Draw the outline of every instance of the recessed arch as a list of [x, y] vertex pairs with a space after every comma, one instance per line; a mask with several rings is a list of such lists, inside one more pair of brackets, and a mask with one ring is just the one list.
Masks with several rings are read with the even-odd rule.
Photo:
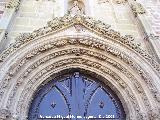
[[[16, 112], [20, 113], [18, 111], [25, 112], [24, 109], [26, 109], [26, 108], [28, 105], [27, 106], [28, 102], [23, 100], [27, 98], [27, 95], [23, 93], [20, 94], [23, 96], [21, 96], [23, 99], [19, 101], [23, 102], [18, 104], [19, 106], [17, 107], [21, 107], [21, 109]], [[30, 88], [31, 86], [30, 85], [35, 86], [36, 86], [36, 84], [34, 85], [33, 82], [34, 81], [29, 81], [27, 85], [24, 86], [28, 87], [24, 89], [24, 92], [27, 92], [28, 95], [28, 93], [31, 94], [31, 93], [27, 91], [29, 90], [33, 91], [35, 90]], [[31, 78], [29, 79], [28, 77], [29, 80], [32, 79], [35, 81], [39, 80], [40, 78], [40, 76], [39, 75], [41, 74], [41, 72], [37, 74], [39, 76], [39, 77], [35, 76], [35, 78]], [[134, 108], [138, 110], [140, 108], [137, 109], [135, 105], [137, 105], [137, 104], [134, 99], [135, 99], [135, 98], [131, 101], [135, 103]], [[133, 97], [132, 93], [129, 92], [131, 91], [126, 90], [130, 93], [126, 93], [129, 94]], [[132, 105], [129, 106], [129, 107], [131, 111], [131, 107]], [[32, 98], [29, 98], [26, 100], [30, 100]], [[25, 103], [25, 105], [21, 106], [21, 105]], [[54, 64], [59, 64], [57, 63], [56, 63]], [[81, 64], [77, 65], [80, 66], [80, 65]], [[66, 68], [65, 65], [64, 68]], [[89, 67], [88, 65], [87, 69]], [[51, 68], [49, 67], [48, 67], [46, 68]], [[92, 68], [91, 68], [89, 69], [94, 69]], [[39, 81], [38, 84], [40, 84]], [[137, 116], [136, 114], [135, 117]], [[43, 69], [42, 71], [44, 71]], [[27, 81], [26, 79], [25, 81]], [[92, 65], [92, 62], [91, 63]]]

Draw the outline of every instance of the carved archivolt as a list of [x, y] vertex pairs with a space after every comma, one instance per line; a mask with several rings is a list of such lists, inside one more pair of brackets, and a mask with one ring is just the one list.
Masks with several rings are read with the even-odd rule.
[[[139, 107], [136, 103], [135, 105], [136, 102], [137, 104], [136, 99], [133, 94], [131, 90], [129, 89], [125, 83], [118, 75], [108, 68], [105, 67], [100, 64], [86, 59], [78, 58], [71, 58], [69, 59], [65, 59], [52, 64], [48, 66], [34, 76], [34, 78], [30, 79], [30, 81], [28, 83], [27, 88], [26, 88], [22, 91], [26, 94], [23, 94], [23, 97], [20, 97], [24, 99], [20, 100], [20, 103], [23, 103], [25, 100], [25, 96], [27, 96], [27, 94], [32, 88], [32, 84], [36, 83], [38, 79], [39, 82], [39, 78], [40, 78], [44, 75], [53, 70], [63, 66], [63, 67], [68, 65], [77, 64], [80, 66], [82, 65], [82, 64], [87, 66], [89, 67], [96, 68], [100, 68], [98, 69], [103, 71], [103, 72], [108, 74], [113, 77], [120, 86], [127, 91], [127, 89], [130, 94], [131, 94], [132, 98], [131, 98], [134, 105], [133, 105], [135, 110], [137, 110], [138, 115], [139, 113], [139, 117], [141, 116], [141, 112]], [[20, 112], [21, 112], [23, 107], [22, 105], [21, 108], [17, 108], [20, 110], [16, 110]]]
[[[118, 67], [121, 70], [123, 70], [123, 73], [126, 74], [127, 77], [131, 78], [136, 82], [135, 78], [129, 73], [128, 73], [127, 69], [125, 72], [125, 67], [124, 69], [121, 65], [110, 59], [105, 56], [101, 55], [97, 53], [95, 53], [91, 51], [80, 49], [78, 49], [74, 48], [76, 49], [71, 49], [60, 51], [56, 53], [51, 54], [40, 60], [36, 62], [24, 72], [24, 74], [20, 77], [22, 81], [23, 80], [28, 76], [29, 76], [30, 71], [31, 72], [39, 66], [48, 61], [52, 58], [53, 60], [56, 55], [62, 55], [62, 56], [66, 54], [75, 54], [77, 57], [77, 52], [78, 54], [78, 56], [85, 55], [90, 55], [96, 57], [101, 56], [98, 58], [102, 58], [102, 59], [107, 61], [114, 66]], [[125, 82], [118, 76], [114, 72], [109, 69], [105, 68], [107, 67], [102, 67], [102, 65], [91, 61], [85, 60], [79, 58], [75, 58], [75, 60], [72, 59], [68, 60], [62, 60], [65, 62], [60, 61], [51, 65], [46, 67], [44, 71], [43, 69], [39, 74], [38, 72], [37, 77], [33, 78], [32, 79], [29, 83], [32, 81], [32, 83], [33, 83], [39, 79], [42, 75], [58, 67], [63, 66], [63, 65], [68, 63], [69, 62], [70, 64], [77, 63], [86, 65], [94, 67], [104, 71], [105, 72], [113, 77], [119, 84], [122, 88], [122, 89], [126, 89], [127, 86]], [[142, 95], [145, 99], [146, 106], [149, 106], [149, 107], [146, 108], [149, 110], [151, 110], [150, 106], [148, 102], [144, 92], [143, 91], [141, 87], [140, 85], [139, 87], [138, 83], [135, 83], [136, 87], [141, 94], [142, 92]], [[20, 81], [17, 83], [21, 83]], [[25, 92], [27, 91], [25, 90], [24, 90]], [[7, 105], [10, 106], [10, 104]], [[13, 89], [12, 91], [14, 91]], [[144, 93], [144, 97], [143, 95]], [[138, 89], [137, 87], [138, 86]]]
[[[22, 59], [20, 63], [13, 66], [12, 66], [8, 72], [8, 75], [5, 77], [4, 82], [2, 87], [4, 87], [5, 88], [7, 84], [5, 83], [10, 80], [13, 75], [28, 61], [26, 60], [33, 58], [34, 56], [39, 54], [47, 50], [54, 49], [55, 47], [59, 47], [64, 46], [68, 44], [74, 45], [81, 45], [90, 46], [101, 49], [102, 50], [106, 51], [115, 56], [118, 57], [125, 62], [127, 63], [125, 64], [130, 64], [131, 67], [136, 70], [138, 74], [140, 74], [143, 79], [148, 83], [151, 90], [154, 94], [154, 97], [157, 97], [157, 100], [160, 101], [158, 96], [160, 96], [155, 92], [157, 91], [153, 88], [154, 86], [151, 82], [150, 78], [148, 77], [147, 73], [146, 73], [137, 65], [126, 55], [123, 53], [122, 53], [115, 49], [110, 46], [102, 44], [99, 42], [95, 42], [92, 40], [87, 40], [86, 38], [84, 39], [70, 39], [58, 40], [52, 43], [46, 44], [42, 46], [37, 49], [36, 49], [31, 52], [30, 50], [29, 52], [26, 56], [26, 57]], [[1, 94], [3, 93], [1, 90]], [[79, 54], [78, 51], [77, 54]], [[24, 76], [26, 74], [25, 72]]]
[[[33, 51], [28, 51], [23, 58], [19, 59], [13, 66], [11, 66], [5, 79], [3, 84], [2, 82], [2, 84], [1, 88], [9, 89], [10, 87], [9, 83], [5, 83], [6, 81], [11, 82], [12, 79], [14, 79], [14, 76], [20, 76], [20, 78], [17, 78], [17, 81], [10, 94], [8, 100], [6, 108], [11, 109], [10, 107], [13, 106], [15, 95], [20, 86], [24, 83], [22, 82], [29, 77], [31, 72], [39, 66], [56, 57], [62, 57], [66, 55], [73, 54], [76, 56], [80, 56], [85, 55], [97, 58], [101, 64], [100, 59], [101, 60], [110, 64], [124, 74], [131, 80], [133, 81], [133, 83], [138, 91], [142, 96], [144, 103], [147, 108], [149, 114], [153, 115], [151, 111], [153, 111], [147, 98], [141, 87], [141, 86], [137, 81], [132, 74], [131, 74], [121, 65], [115, 61], [110, 59], [106, 56], [102, 54], [91, 51], [85, 49], [77, 48], [77, 47], [72, 49], [64, 50], [50, 54], [42, 59], [40, 59], [36, 62], [31, 65], [22, 73], [20, 74], [19, 72], [27, 63], [38, 55], [53, 49], [60, 48], [58, 49], [65, 47], [63, 46], [71, 45], [87, 47], [91, 46], [91, 48], [95, 48], [100, 50], [103, 51], [107, 51], [114, 56], [116, 56], [120, 59], [124, 59], [124, 63], [125, 61], [128, 65], [127, 60], [133, 68], [134, 70], [139, 69], [138, 74], [142, 76], [142, 78], [146, 77], [144, 80], [146, 81], [151, 91], [153, 90], [153, 96], [158, 96], [158, 95], [154, 86], [150, 80], [149, 81], [150, 78], [145, 73], [145, 72], [136, 65], [125, 55], [117, 50], [114, 49], [104, 44], [99, 43], [92, 40], [87, 40], [90, 38], [84, 39], [72, 39], [68, 37], [65, 37], [68, 39], [57, 40], [53, 42], [50, 42], [32, 50]], [[39, 79], [46, 73], [50, 71], [61, 66], [64, 66], [68, 64], [75, 64], [75, 63], [89, 66], [100, 70], [112, 76], [119, 84], [122, 88], [126, 90], [127, 94], [134, 100], [131, 101], [135, 104], [134, 108], [136, 112], [136, 109], [138, 113], [137, 119], [145, 119], [145, 114], [141, 113], [140, 109], [137, 105], [137, 102], [135, 101], [136, 97], [133, 97], [132, 93], [128, 89], [127, 84], [118, 76], [112, 71], [110, 70], [98, 63], [79, 58], [74, 58], [76, 59], [69, 59], [55, 63], [46, 67], [46, 69], [43, 69], [32, 78], [32, 83], [30, 80], [29, 84], [32, 86], [33, 85], [33, 81], [37, 81]], [[154, 117], [158, 115], [154, 112]], [[24, 91], [30, 90], [30, 89], [25, 89]], [[23, 99], [20, 103], [24, 103]], [[26, 85], [27, 88], [30, 86]], [[25, 95], [23, 95], [25, 100]], [[3, 91], [0, 92], [3, 93]], [[158, 101], [157, 97], [156, 98]]]

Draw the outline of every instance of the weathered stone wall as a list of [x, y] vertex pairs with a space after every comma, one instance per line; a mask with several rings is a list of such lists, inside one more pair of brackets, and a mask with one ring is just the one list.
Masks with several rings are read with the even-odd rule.
[[140, 38], [140, 36], [136, 22], [135, 23], [134, 17], [130, 8], [127, 2], [120, 4], [118, 4], [114, 2], [96, 2], [98, 0], [95, 0], [93, 7], [93, 12], [94, 10], [93, 16], [97, 19], [101, 20], [106, 23], [111, 25], [113, 29], [114, 29], [121, 32], [123, 34], [128, 34], [133, 35], [137, 38]]
[[160, 1], [158, 0], [153, 1], [147, 0], [149, 1], [141, 0], [143, 2], [141, 2], [145, 8], [147, 12], [147, 17], [149, 20], [151, 26], [155, 34], [160, 35]]
[[54, 1], [52, 0], [23, 0], [21, 3], [21, 4], [18, 11], [17, 12], [9, 29], [8, 40], [9, 38], [12, 44], [14, 41], [13, 39], [20, 33], [27, 32], [31, 32], [36, 29], [40, 28], [46, 25], [48, 21], [55, 17], [56, 16], [61, 15], [62, 17], [61, 13], [65, 10], [63, 10], [63, 2], [59, 0]]

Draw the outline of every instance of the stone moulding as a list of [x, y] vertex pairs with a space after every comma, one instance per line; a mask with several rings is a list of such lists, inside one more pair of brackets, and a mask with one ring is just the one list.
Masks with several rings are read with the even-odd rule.
[[156, 70], [160, 72], [160, 65], [153, 59], [151, 55], [147, 54], [147, 52], [141, 49], [139, 45], [134, 43], [134, 39], [131, 35], [121, 36], [119, 32], [113, 31], [115, 30], [110, 29], [110, 25], [104, 23], [98, 20], [99, 21], [97, 21], [90, 17], [86, 16], [77, 15], [73, 17], [68, 14], [65, 15], [65, 16], [57, 18], [55, 18], [52, 20], [48, 22], [47, 26], [34, 31], [31, 33], [23, 33], [19, 36], [16, 38], [16, 42], [13, 44], [3, 52], [2, 53], [0, 56], [0, 63], [4, 61], [5, 57], [6, 58], [12, 53], [25, 44], [36, 39], [49, 34], [54, 34], [62, 30], [66, 29], [71, 26], [78, 24], [83, 26], [95, 33], [105, 38], [108, 38], [113, 40], [128, 47], [129, 48], [138, 53], [150, 63]]

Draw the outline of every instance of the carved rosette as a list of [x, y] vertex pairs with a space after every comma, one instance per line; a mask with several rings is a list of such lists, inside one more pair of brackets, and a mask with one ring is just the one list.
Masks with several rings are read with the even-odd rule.
[[20, 0], [9, 0], [9, 1], [6, 5], [5, 7], [10, 9], [11, 8], [19, 9], [18, 8], [20, 4]]
[[131, 8], [135, 16], [136, 18], [138, 14], [144, 14], [146, 12], [144, 8], [140, 3], [135, 2], [131, 4]]

